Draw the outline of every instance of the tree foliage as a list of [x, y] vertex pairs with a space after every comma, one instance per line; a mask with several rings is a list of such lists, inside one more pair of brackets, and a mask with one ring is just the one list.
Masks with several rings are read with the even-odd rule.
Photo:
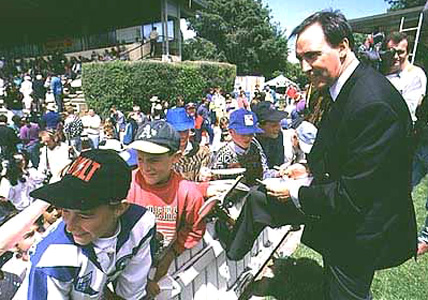
[[184, 41], [182, 52], [182, 60], [191, 60], [195, 61], [199, 60], [216, 61], [227, 61], [224, 55], [218, 51], [217, 46], [213, 43], [201, 37], [197, 37]]
[[426, 1], [427, 0], [385, 0], [390, 6], [390, 10], [397, 10], [406, 8], [410, 8], [414, 7], [421, 6], [425, 5]]
[[[217, 58], [225, 59], [227, 62], [235, 64], [239, 75], [263, 75], [269, 77], [273, 71], [286, 68], [288, 52], [287, 41], [284, 32], [280, 31], [279, 26], [271, 22], [270, 11], [268, 7], [263, 5], [261, 0], [206, 0], [207, 7], [195, 16], [189, 19], [189, 27], [195, 31], [198, 38], [203, 38], [215, 45], [217, 52]], [[189, 42], [193, 47], [201, 44], [203, 39], [195, 42]], [[215, 49], [206, 42], [204, 42], [204, 46], [209, 45], [211, 50]], [[208, 58], [213, 56], [209, 53]], [[198, 50], [191, 53], [198, 53]]]

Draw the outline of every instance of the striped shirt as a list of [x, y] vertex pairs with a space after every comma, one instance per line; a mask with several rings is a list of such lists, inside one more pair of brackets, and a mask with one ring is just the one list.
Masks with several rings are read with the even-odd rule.
[[31, 256], [31, 267], [22, 285], [14, 299], [23, 300], [52, 300], [71, 299], [75, 300], [92, 299], [101, 299], [105, 288], [108, 283], [112, 282], [116, 294], [125, 299], [141, 299], [145, 294], [148, 272], [152, 262], [151, 253], [151, 243], [155, 230], [155, 220], [153, 215], [144, 208], [131, 204], [128, 209], [120, 218], [120, 230], [114, 237], [116, 244], [112, 251], [96, 248], [94, 244], [103, 244], [95, 242], [85, 246], [75, 244], [71, 235], [66, 232], [65, 223], [61, 221], [33, 248], [34, 252]]

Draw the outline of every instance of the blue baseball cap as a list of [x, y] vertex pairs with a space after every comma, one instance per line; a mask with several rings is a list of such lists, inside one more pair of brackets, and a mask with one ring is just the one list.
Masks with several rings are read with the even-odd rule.
[[181, 107], [179, 108], [169, 109], [167, 112], [166, 117], [166, 121], [173, 126], [176, 131], [184, 131], [195, 128], [195, 122], [193, 118], [187, 114], [186, 109]]
[[260, 128], [258, 127], [257, 122], [257, 116], [253, 112], [249, 111], [244, 108], [240, 108], [240, 109], [233, 111], [230, 116], [229, 129], [234, 129], [237, 134], [246, 135], [260, 133], [265, 132]]

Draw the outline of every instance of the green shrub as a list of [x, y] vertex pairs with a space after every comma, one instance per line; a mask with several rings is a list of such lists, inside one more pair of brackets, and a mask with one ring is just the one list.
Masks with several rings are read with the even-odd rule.
[[123, 111], [130, 111], [134, 104], [141, 106], [142, 110], [148, 112], [151, 106], [149, 99], [156, 94], [161, 100], [175, 101], [177, 96], [182, 95], [186, 102], [199, 102], [208, 87], [220, 86], [223, 90], [232, 91], [236, 72], [236, 66], [224, 63], [208, 62], [190, 62], [166, 63], [155, 61], [143, 61], [131, 62], [116, 61], [105, 63], [89, 63], [83, 65], [82, 80], [82, 86], [87, 104], [105, 117], [110, 106], [114, 104]]

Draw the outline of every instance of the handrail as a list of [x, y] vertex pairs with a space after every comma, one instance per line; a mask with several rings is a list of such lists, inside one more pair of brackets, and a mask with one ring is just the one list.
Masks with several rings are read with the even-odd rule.
[[[149, 43], [150, 43], [150, 39], [146, 40], [142, 40], [142, 43], [139, 45], [133, 48], [126, 50], [125, 51], [120, 53], [120, 56], [129, 54], [131, 52], [137, 49], [141, 48], [145, 45]], [[162, 35], [159, 35], [158, 38], [163, 38], [166, 36]], [[145, 55], [140, 58], [143, 58], [147, 56], [151, 54], [149, 53]]]
[[130, 49], [125, 50], [125, 51], [120, 53], [120, 55], [123, 55], [128, 54], [133, 51], [137, 49], [142, 47], [143, 46], [149, 43], [149, 41], [146, 42], [142, 41], [144, 42], [135, 47]]

